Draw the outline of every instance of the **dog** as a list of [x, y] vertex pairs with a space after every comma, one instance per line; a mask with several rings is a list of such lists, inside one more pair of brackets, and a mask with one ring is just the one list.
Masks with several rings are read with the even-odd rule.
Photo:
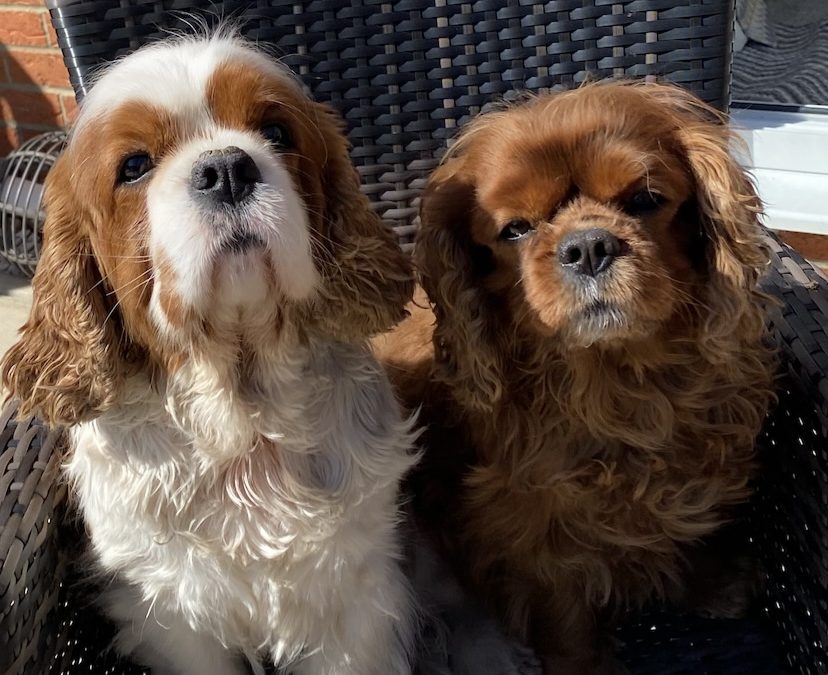
[[767, 261], [759, 218], [761, 206], [750, 180], [729, 152], [730, 135], [724, 117], [678, 87], [663, 83], [592, 83], [567, 92], [539, 96], [481, 115], [464, 128], [422, 194], [415, 258], [422, 284], [407, 320], [374, 344], [407, 407], [421, 409], [426, 456], [411, 482], [417, 514], [446, 549], [468, 585], [491, 606], [513, 636], [534, 646], [547, 674], [616, 672], [619, 668], [604, 630], [618, 613], [656, 598], [681, 599], [690, 558], [748, 494], [755, 469], [754, 442], [772, 396], [773, 356], [766, 338], [765, 299], [756, 282]]
[[311, 100], [289, 70], [227, 31], [207, 36], [171, 38], [136, 51], [105, 70], [86, 97], [66, 149], [48, 176], [42, 254], [34, 280], [32, 313], [2, 364], [2, 381], [26, 413], [69, 428], [65, 471], [90, 537], [93, 573], [108, 581], [100, 604], [118, 626], [117, 649], [158, 673], [181, 675], [240, 675], [270, 662], [297, 675], [385, 675], [409, 672], [415, 621], [412, 596], [400, 563], [398, 496], [400, 480], [415, 461], [413, 420], [404, 418], [387, 379], [366, 341], [401, 320], [415, 284], [410, 262], [361, 193], [340, 120], [330, 108]]

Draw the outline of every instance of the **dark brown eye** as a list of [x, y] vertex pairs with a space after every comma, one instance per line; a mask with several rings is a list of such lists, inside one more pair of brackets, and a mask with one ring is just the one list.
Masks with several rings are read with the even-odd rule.
[[289, 131], [286, 125], [279, 123], [265, 125], [260, 131], [270, 143], [278, 149], [286, 149], [293, 146], [293, 141]]
[[660, 207], [665, 201], [664, 197], [659, 193], [648, 190], [643, 190], [636, 193], [628, 199], [624, 207], [625, 211], [631, 215], [640, 215], [654, 211]]
[[530, 222], [524, 219], [515, 219], [510, 221], [504, 226], [499, 235], [500, 240], [509, 242], [518, 241], [534, 231], [534, 229]]
[[137, 181], [150, 171], [155, 166], [147, 153], [137, 153], [126, 158], [122, 163], [119, 172], [118, 183], [133, 183]]

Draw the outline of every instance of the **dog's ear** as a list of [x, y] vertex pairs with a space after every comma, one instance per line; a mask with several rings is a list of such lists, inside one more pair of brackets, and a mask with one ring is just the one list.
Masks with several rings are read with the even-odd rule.
[[481, 258], [485, 266], [485, 252], [471, 239], [471, 224], [476, 204], [475, 186], [472, 177], [462, 170], [463, 157], [455, 157], [447, 161], [433, 173], [421, 198], [420, 223], [415, 246], [415, 265], [420, 273], [422, 284], [432, 304], [436, 319], [434, 344], [438, 375], [450, 386], [455, 396], [466, 405], [486, 410], [498, 401], [502, 393], [502, 371], [500, 351], [497, 346], [497, 325], [489, 298], [480, 283]]
[[687, 154], [696, 186], [696, 199], [704, 235], [708, 241], [707, 258], [710, 268], [740, 289], [752, 289], [768, 262], [767, 252], [763, 244], [762, 230], [759, 220], [761, 204], [751, 180], [730, 153], [731, 135], [725, 126], [711, 124], [689, 125], [680, 132], [680, 137]]
[[727, 117], [678, 87], [665, 85], [654, 85], [657, 103], [674, 114], [676, 134], [686, 156], [695, 188], [695, 204], [701, 232], [703, 253], [709, 278], [707, 284], [707, 303], [712, 309], [707, 329], [710, 338], [733, 334], [735, 325], [746, 340], [764, 332], [763, 296], [757, 288], [758, 279], [767, 267], [769, 258], [760, 221], [762, 205], [750, 177], [733, 156], [732, 150], [739, 140], [729, 128]]
[[313, 321], [327, 333], [345, 340], [362, 340], [388, 330], [405, 317], [405, 306], [413, 295], [414, 279], [411, 261], [401, 249], [394, 234], [371, 207], [369, 200], [360, 190], [360, 178], [351, 161], [342, 122], [336, 113], [327, 106], [314, 103], [314, 119], [324, 146], [324, 165], [321, 178], [322, 231], [318, 233], [314, 245], [323, 281], [319, 298], [313, 309]]
[[2, 362], [2, 380], [8, 395], [20, 399], [20, 415], [36, 414], [50, 425], [72, 424], [93, 418], [114, 402], [123, 374], [117, 332], [112, 321], [107, 322], [106, 302], [101, 280], [81, 218], [82, 210], [74, 200], [71, 182], [71, 159], [65, 156], [60, 158], [48, 175], [45, 190], [46, 217], [41, 255], [33, 281], [33, 302], [29, 318], [22, 328], [18, 342], [9, 349]]
[[741, 289], [752, 289], [769, 259], [763, 243], [763, 234], [759, 219], [762, 210], [760, 201], [750, 178], [733, 156], [732, 149], [739, 140], [729, 127], [727, 116], [707, 105], [685, 90], [673, 85], [643, 85], [644, 90], [650, 92], [656, 105], [673, 114], [678, 139], [686, 156], [695, 185], [697, 205], [703, 234], [707, 240], [707, 259], [710, 269]]

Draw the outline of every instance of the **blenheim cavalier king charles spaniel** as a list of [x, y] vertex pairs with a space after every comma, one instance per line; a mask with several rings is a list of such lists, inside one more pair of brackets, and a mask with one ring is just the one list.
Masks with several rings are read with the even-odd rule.
[[764, 299], [756, 281], [767, 261], [759, 223], [760, 203], [748, 178], [728, 152], [731, 136], [722, 117], [681, 89], [665, 84], [590, 84], [570, 92], [540, 97], [480, 117], [466, 128], [424, 190], [415, 256], [430, 304], [414, 302], [410, 319], [375, 344], [407, 405], [422, 408], [427, 456], [414, 484], [420, 511], [439, 534], [470, 585], [486, 598], [513, 635], [534, 645], [548, 674], [613, 672], [618, 667], [599, 634], [606, 617], [655, 597], [679, 598], [690, 554], [728, 518], [728, 508], [746, 499], [754, 469], [754, 443], [771, 397], [773, 358], [766, 341]]
[[70, 440], [66, 470], [91, 539], [92, 558], [108, 584], [101, 602], [120, 628], [116, 646], [159, 673], [238, 675], [248, 672], [243, 660], [272, 661], [296, 675], [385, 675], [408, 672], [414, 622], [411, 595], [400, 565], [398, 483], [415, 461], [413, 422], [403, 417], [385, 373], [370, 352], [366, 340], [401, 320], [414, 287], [410, 264], [360, 191], [340, 122], [329, 108], [311, 101], [286, 68], [227, 34], [165, 41], [131, 54], [103, 73], [86, 98], [65, 152], [48, 176], [43, 251], [35, 278], [32, 314], [3, 364], [3, 383], [21, 402], [21, 414], [36, 413], [52, 425], [68, 425]]

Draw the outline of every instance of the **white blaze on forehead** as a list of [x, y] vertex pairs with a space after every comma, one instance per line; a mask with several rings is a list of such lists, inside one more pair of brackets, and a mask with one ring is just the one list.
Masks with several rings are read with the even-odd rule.
[[209, 38], [178, 38], [157, 43], [143, 48], [112, 64], [96, 79], [92, 88], [81, 104], [80, 113], [75, 129], [76, 134], [89, 122], [127, 102], [141, 101], [166, 110], [175, 115], [191, 113], [195, 109], [204, 109], [207, 85], [217, 67], [227, 62], [245, 62], [261, 73], [280, 79], [301, 91], [301, 85], [290, 70], [235, 38], [220, 35]]

